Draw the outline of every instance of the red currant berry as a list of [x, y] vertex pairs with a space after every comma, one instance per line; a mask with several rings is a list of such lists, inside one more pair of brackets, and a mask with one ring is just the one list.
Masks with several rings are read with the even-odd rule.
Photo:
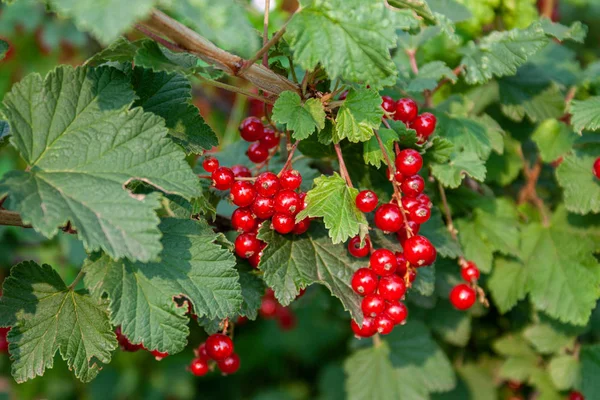
[[397, 301], [388, 302], [385, 312], [389, 317], [393, 320], [394, 324], [404, 324], [407, 318], [408, 314], [408, 309], [404, 303]]
[[374, 317], [382, 313], [385, 309], [385, 301], [380, 295], [376, 294], [371, 294], [364, 297], [361, 304], [361, 308], [363, 312], [364, 316], [370, 317]]
[[232, 340], [226, 335], [217, 333], [212, 335], [207, 338], [206, 343], [206, 350], [209, 357], [217, 361], [222, 360], [228, 357], [233, 353], [234, 347]]
[[451, 290], [450, 295], [450, 301], [454, 307], [460, 310], [466, 310], [472, 307], [476, 300], [476, 294], [475, 290], [466, 284], [458, 284]]
[[511, 390], [516, 391], [520, 390], [522, 386], [522, 383], [518, 381], [513, 380], [509, 380], [507, 383], [508, 386]]
[[431, 211], [430, 209], [423, 205], [420, 205], [410, 210], [409, 215], [409, 219], [420, 225], [428, 221], [430, 217]]
[[246, 153], [248, 157], [252, 162], [257, 164], [266, 161], [269, 155], [269, 149], [257, 142], [250, 145]]
[[360, 338], [364, 338], [373, 336], [377, 331], [374, 320], [373, 318], [365, 317], [363, 321], [362, 327], [357, 324], [354, 320], [351, 320], [351, 327], [355, 335]]
[[254, 254], [249, 258], [248, 259], [249, 264], [254, 268], [258, 268], [259, 263], [263, 253], [264, 252], [260, 251], [259, 252]]
[[375, 317], [375, 325], [379, 334], [386, 335], [392, 332], [395, 324], [391, 317], [384, 312]]
[[359, 192], [355, 200], [357, 208], [364, 213], [368, 213], [374, 210], [377, 206], [378, 202], [378, 198], [376, 194], [372, 191], [368, 190], [364, 190]]
[[250, 177], [253, 175], [252, 174], [249, 168], [243, 165], [238, 164], [231, 167], [235, 177]]
[[415, 175], [408, 177], [402, 182], [400, 187], [403, 193], [411, 197], [415, 197], [422, 193], [424, 189], [425, 184], [423, 178], [419, 175]]
[[234, 175], [231, 169], [224, 167], [220, 167], [213, 171], [211, 175], [214, 187], [219, 190], [226, 190], [231, 188], [234, 182]]
[[414, 268], [408, 268], [408, 273], [407, 271], [409, 282], [414, 282], [417, 276], [417, 270]]
[[266, 147], [267, 149], [271, 149], [276, 147], [279, 145], [280, 139], [276, 132], [273, 129], [269, 128], [264, 128], [264, 135], [260, 140], [259, 138], [259, 143]]
[[426, 112], [417, 116], [415, 120], [411, 123], [411, 128], [415, 130], [417, 134], [417, 136], [426, 140], [434, 131], [436, 126], [437, 120], [435, 116], [430, 113]]
[[404, 245], [404, 254], [408, 262], [415, 267], [421, 267], [430, 265], [435, 261], [437, 253], [435, 248], [426, 237], [420, 235], [416, 235], [407, 239]]
[[294, 328], [296, 324], [296, 318], [292, 311], [287, 307], [279, 307], [277, 311], [277, 321], [280, 328], [285, 331], [288, 331]]
[[255, 182], [255, 188], [258, 194], [262, 196], [269, 197], [273, 197], [280, 189], [280, 183], [277, 175], [271, 172], [264, 172], [258, 176]]
[[272, 217], [275, 211], [274, 208], [274, 204], [275, 202], [273, 198], [265, 197], [258, 195], [255, 200], [251, 207], [252, 211], [258, 218], [263, 219], [268, 219]]
[[301, 192], [300, 194], [299, 192], [300, 206], [300, 211], [304, 210], [307, 206], [306, 199], [306, 194], [305, 192]]
[[231, 187], [230, 196], [231, 199], [234, 204], [240, 207], [244, 207], [248, 206], [252, 204], [256, 196], [256, 192], [253, 184], [247, 181], [235, 181]]
[[296, 223], [292, 232], [292, 233], [296, 235], [300, 235], [306, 232], [310, 227], [310, 218], [306, 218]]
[[569, 394], [569, 400], [585, 400], [585, 398], [582, 393], [581, 393], [577, 391], [571, 391]]
[[394, 180], [398, 183], [400, 183], [404, 181], [405, 177], [401, 172], [400, 170], [396, 169], [396, 170], [394, 173]]
[[[405, 223], [397, 233], [397, 239], [403, 247], [405, 243], [409, 236], [407, 231]], [[417, 235], [420, 229], [420, 225], [413, 221], [409, 219], [407, 222], [408, 226], [410, 229], [412, 233], [412, 235]]]
[[239, 128], [240, 134], [243, 139], [249, 142], [254, 142], [261, 139], [264, 135], [264, 127], [262, 123], [259, 118], [251, 116], [243, 120]]
[[236, 238], [235, 243], [235, 251], [238, 256], [245, 259], [250, 258], [254, 254], [260, 252], [261, 243], [254, 233], [242, 233]]
[[593, 172], [596, 177], [596, 178], [600, 179], [600, 157], [598, 157], [595, 161], [593, 165]]
[[395, 274], [387, 276], [381, 278], [378, 284], [378, 292], [381, 297], [388, 301], [400, 300], [405, 295], [406, 291], [406, 286], [404, 280], [399, 276]]
[[359, 236], [354, 236], [348, 243], [348, 250], [353, 257], [359, 258], [366, 257], [370, 253], [371, 245], [369, 238], [365, 238], [365, 242], [363, 247], [360, 247], [361, 240]]
[[299, 211], [301, 202], [299, 197], [297, 193], [291, 190], [285, 189], [287, 190], [282, 190], [276, 194], [274, 204], [275, 211], [278, 213], [293, 215], [297, 214]]
[[405, 210], [410, 212], [410, 210], [420, 205], [420, 202], [416, 199], [418, 198], [407, 196], [403, 196], [401, 200], [402, 205]]
[[159, 352], [161, 351], [154, 349], [156, 350], [152, 350], [151, 353], [155, 358], [158, 362], [159, 361], [168, 356], [169, 356], [169, 353], [167, 352]]
[[408, 263], [403, 253], [401, 252], [395, 252], [396, 262], [397, 260], [397, 265], [396, 274], [401, 277], [404, 277], [406, 274], [408, 266]]
[[404, 219], [400, 209], [397, 205], [393, 204], [383, 204], [377, 209], [375, 213], [374, 220], [376, 227], [380, 229], [385, 232], [395, 232], [399, 230], [402, 226], [404, 222]]
[[279, 179], [281, 185], [284, 189], [295, 190], [300, 187], [302, 181], [302, 177], [298, 171], [294, 170], [285, 170], [281, 175]]
[[422, 205], [426, 206], [426, 207], [431, 209], [433, 205], [429, 197], [424, 193], [420, 193], [416, 198], [417, 201]]
[[393, 119], [401, 121], [407, 124], [411, 122], [417, 118], [418, 112], [418, 107], [415, 101], [409, 98], [401, 98], [396, 103], [396, 112]]
[[211, 173], [215, 171], [219, 166], [219, 162], [217, 159], [210, 157], [206, 157], [203, 161], [202, 165], [203, 167], [206, 172]]
[[256, 219], [252, 212], [247, 208], [237, 208], [232, 214], [231, 220], [232, 226], [236, 231], [245, 232], [250, 232], [254, 230], [256, 226]]
[[382, 96], [382, 103], [381, 105], [384, 110], [388, 113], [394, 113], [395, 111], [396, 103], [391, 97], [387, 96]]
[[194, 376], [203, 376], [207, 374], [209, 370], [208, 360], [200, 357], [201, 358], [196, 358], [192, 360], [191, 364], [189, 365], [189, 369]]
[[467, 282], [477, 281], [478, 280], [480, 276], [480, 272], [477, 266], [474, 262], [470, 261], [466, 263], [466, 264], [461, 270], [461, 275], [463, 279]]
[[362, 296], [373, 294], [377, 288], [378, 283], [377, 279], [377, 275], [370, 269], [366, 268], [359, 268], [354, 274], [352, 278], [351, 283], [353, 290], [358, 294]]
[[395, 163], [397, 169], [405, 176], [409, 176], [416, 175], [421, 169], [423, 164], [423, 160], [420, 154], [416, 150], [410, 149], [406, 149], [399, 152], [397, 157]]
[[207, 353], [206, 350], [206, 344], [204, 341], [198, 348], [196, 351], [196, 354], [200, 357], [206, 359], [208, 359], [209, 358]]
[[385, 276], [393, 274], [397, 268], [397, 262], [394, 253], [389, 250], [385, 249], [377, 249], [371, 254], [370, 261], [370, 267], [377, 275], [381, 276]]
[[339, 100], [344, 100], [346, 99], [349, 92], [350, 91], [346, 90], [342, 92], [339, 97]]
[[271, 297], [266, 296], [262, 299], [259, 311], [260, 315], [265, 319], [271, 319], [275, 317], [277, 311], [278, 303], [275, 299]]
[[295, 222], [294, 217], [288, 214], [275, 213], [272, 218], [272, 223], [273, 229], [277, 232], [281, 234], [286, 234], [292, 232], [295, 226]]
[[7, 328], [0, 328], [0, 353], [8, 353], [9, 348], [9, 344], [7, 338], [7, 336], [8, 332], [12, 329], [9, 327]]
[[217, 362], [218, 367], [223, 374], [231, 374], [236, 373], [240, 366], [240, 361], [239, 357], [236, 353], [232, 353], [230, 356], [224, 359]]

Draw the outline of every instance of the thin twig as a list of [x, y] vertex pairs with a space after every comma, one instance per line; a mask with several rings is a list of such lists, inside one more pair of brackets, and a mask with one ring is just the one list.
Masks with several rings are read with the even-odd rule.
[[297, 141], [289, 148], [288, 152], [288, 156], [286, 162], [278, 174], [278, 177], [287, 169], [292, 165], [294, 153], [298, 145], [299, 141]]
[[341, 176], [345, 179], [349, 187], [353, 187], [349, 174], [344, 161], [341, 149], [339, 143], [335, 143], [334, 146], [337, 156], [340, 168], [340, 172]]
[[154, 33], [140, 24], [135, 24], [135, 28], [142, 33], [172, 51], [185, 51], [185, 49], [176, 44], [169, 41]]
[[416, 60], [416, 50], [414, 49], [410, 49], [406, 50], [406, 52], [407, 56], [408, 55], [411, 68], [414, 74], [417, 75], [419, 72], [418, 66]]
[[373, 337], [373, 343], [374, 347], [379, 347], [382, 343], [382, 342], [381, 338], [379, 334], [375, 334]]
[[[269, 13], [270, 15], [270, 0], [265, 0], [265, 8], [263, 24], [263, 47], [264, 49], [268, 42]], [[269, 47], [267, 47], [263, 54], [264, 54], [263, 59], [263, 66], [264, 66], [268, 68], [268, 57], [267, 52]]]
[[450, 210], [446, 195], [445, 190], [440, 182], [438, 180], [438, 187], [440, 195], [442, 202], [444, 213], [445, 215], [447, 228], [453, 239], [458, 242], [457, 230], [454, 226], [453, 221]]
[[541, 11], [541, 15], [550, 19], [551, 19], [555, 5], [555, 0], [546, 0]]
[[542, 161], [538, 156], [533, 167], [530, 167], [525, 157], [521, 147], [519, 145], [517, 152], [523, 164], [523, 173], [526, 181], [524, 186], [521, 189], [517, 197], [517, 203], [522, 204], [526, 202], [530, 202], [539, 210], [542, 220], [543, 226], [549, 226], [550, 221], [545, 204], [539, 196], [537, 192], [537, 183], [543, 166]]
[[84, 276], [85, 275], [85, 271], [82, 269], [81, 268], [78, 274], [75, 278], [74, 280], [68, 287], [69, 290], [74, 290], [74, 289], [76, 286]]
[[233, 92], [242, 94], [248, 97], [254, 98], [268, 104], [274, 104], [274, 101], [265, 97], [242, 88], [224, 83], [223, 82], [207, 79], [199, 75], [195, 76], [201, 80], [201, 81], [210, 85], [227, 90]]
[[299, 85], [299, 82], [296, 74], [294, 65], [292, 57], [289, 56], [287, 57], [290, 64], [290, 73], [291, 71], [293, 81], [298, 85]]

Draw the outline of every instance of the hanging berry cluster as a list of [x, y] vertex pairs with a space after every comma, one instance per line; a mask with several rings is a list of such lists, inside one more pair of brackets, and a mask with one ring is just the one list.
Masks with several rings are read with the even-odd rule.
[[[265, 319], [276, 319], [280, 328], [285, 331], [293, 329], [296, 324], [296, 317], [290, 308], [283, 306], [276, 300], [273, 289], [267, 288], [261, 301], [261, 305], [259, 311], [260, 316]], [[302, 290], [298, 297], [302, 296], [305, 290]]]
[[416, 102], [409, 98], [402, 98], [395, 102], [390, 96], [382, 96], [382, 107], [387, 114], [395, 120], [404, 122], [406, 126], [416, 131], [419, 144], [424, 144], [433, 133], [435, 129], [437, 121], [435, 116], [429, 112], [425, 112], [421, 114], [418, 113], [418, 106]]
[[216, 333], [208, 337], [206, 341], [199, 346], [195, 351], [195, 357], [189, 365], [189, 369], [192, 374], [196, 376], [204, 376], [213, 368], [215, 364], [222, 373], [228, 375], [237, 372], [240, 366], [240, 358], [234, 351], [233, 341], [226, 335], [221, 333]]
[[481, 289], [477, 286], [477, 281], [480, 276], [480, 271], [474, 262], [461, 260], [459, 263], [461, 264], [461, 275], [463, 279], [468, 284], [462, 283], [454, 286], [450, 293], [449, 298], [452, 305], [459, 310], [466, 310], [470, 308], [475, 304], [477, 297], [477, 291]]
[[[135, 352], [139, 350], [143, 350], [150, 351], [141, 343], [137, 344], [132, 342], [123, 334], [120, 326], [116, 328], [115, 333], [117, 337], [118, 342], [122, 351], [129, 352]], [[170, 354], [166, 352], [161, 352], [157, 350], [151, 350], [150, 353], [159, 361]]]
[[269, 127], [265, 127], [259, 118], [252, 116], [245, 119], [241, 124], [239, 129], [242, 139], [249, 142], [253, 142], [249, 147], [246, 153], [251, 162], [258, 164], [264, 162], [275, 153], [280, 141], [279, 133]]

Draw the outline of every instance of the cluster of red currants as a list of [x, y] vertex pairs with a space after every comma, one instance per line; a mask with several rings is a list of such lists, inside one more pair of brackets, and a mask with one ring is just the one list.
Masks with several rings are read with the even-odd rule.
[[437, 119], [433, 114], [426, 112], [419, 114], [418, 106], [415, 101], [409, 98], [402, 98], [395, 102], [390, 96], [382, 96], [382, 107], [386, 113], [393, 117], [394, 120], [404, 122], [406, 126], [416, 131], [419, 140], [418, 143], [421, 144], [425, 143], [435, 130]]
[[[117, 340], [120, 346], [121, 350], [128, 352], [135, 352], [139, 350], [149, 350], [141, 343], [137, 344], [133, 343], [123, 334], [120, 326], [116, 328], [115, 333], [117, 337]], [[161, 352], [157, 350], [153, 350], [149, 352], [159, 361], [170, 354], [166, 352]]]
[[[282, 330], [290, 330], [294, 328], [296, 324], [296, 317], [290, 308], [282, 306], [277, 300], [272, 289], [267, 288], [261, 302], [259, 312], [262, 318], [267, 319], [276, 319], [279, 325]], [[302, 295], [302, 291], [300, 295]]]
[[252, 116], [245, 119], [241, 124], [239, 128], [240, 134], [243, 139], [248, 142], [253, 142], [249, 147], [246, 154], [251, 161], [257, 164], [265, 162], [269, 157], [271, 155], [275, 153], [280, 140], [279, 133], [269, 127], [265, 127], [259, 118]]
[[464, 283], [454, 286], [449, 295], [449, 300], [454, 307], [459, 310], [466, 310], [473, 306], [477, 298], [477, 293], [474, 287], [476, 287], [476, 283], [480, 276], [480, 272], [476, 264], [471, 261], [462, 262], [461, 269], [461, 277], [469, 284], [464, 284]]
[[203, 376], [207, 374], [211, 368], [211, 361], [214, 361], [219, 369], [224, 374], [233, 374], [240, 368], [240, 358], [234, 351], [234, 346], [232, 341], [226, 334], [216, 333], [208, 337], [206, 341], [199, 346], [194, 352], [196, 357], [192, 361], [189, 366], [190, 372], [196, 376]]

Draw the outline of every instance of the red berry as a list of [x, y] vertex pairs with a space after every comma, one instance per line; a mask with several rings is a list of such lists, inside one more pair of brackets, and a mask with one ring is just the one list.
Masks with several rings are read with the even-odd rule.
[[210, 157], [206, 157], [203, 161], [202, 165], [203, 167], [206, 172], [211, 173], [215, 171], [219, 166], [219, 162], [217, 159]]
[[434, 132], [436, 125], [437, 120], [435, 116], [430, 113], [426, 112], [417, 116], [415, 120], [411, 124], [411, 128], [415, 130], [418, 137], [425, 140]]
[[[401, 245], [404, 246], [404, 244], [408, 238], [408, 231], [406, 228], [406, 224], [405, 223], [397, 233], [397, 238]], [[407, 222], [407, 224], [411, 230], [412, 234], [413, 235], [419, 234], [418, 233], [420, 229], [420, 225], [413, 221], [409, 219]]]
[[300, 194], [299, 192], [299, 198], [301, 202], [300, 205], [300, 211], [304, 210], [307, 206], [306, 199], [306, 194], [305, 192], [301, 192]]
[[7, 336], [8, 332], [12, 329], [9, 327], [7, 328], [0, 328], [0, 353], [8, 353], [9, 348], [9, 344], [7, 338]]
[[295, 221], [294, 217], [288, 214], [275, 213], [272, 218], [272, 223], [273, 229], [277, 232], [281, 234], [286, 234], [292, 232], [295, 226]]
[[252, 162], [257, 164], [266, 161], [269, 156], [269, 149], [263, 145], [257, 142], [250, 145], [246, 153], [248, 157]]
[[571, 391], [569, 394], [569, 400], [585, 400], [585, 398], [582, 393], [581, 393], [577, 391]]
[[462, 278], [467, 282], [477, 281], [478, 280], [480, 276], [480, 272], [477, 266], [474, 262], [470, 261], [462, 268], [461, 273]]
[[401, 252], [395, 252], [396, 262], [397, 260], [397, 265], [396, 274], [401, 277], [404, 277], [406, 274], [408, 266], [408, 263], [403, 253]]
[[373, 318], [365, 317], [363, 321], [362, 327], [357, 324], [354, 320], [351, 320], [351, 327], [355, 335], [360, 338], [364, 338], [372, 336], [377, 332], [374, 319]]
[[393, 302], [388, 302], [387, 309], [386, 307], [385, 313], [392, 319], [395, 324], [404, 324], [408, 315], [408, 310], [406, 306], [403, 302], [395, 301], [391, 301]]
[[396, 168], [405, 176], [411, 176], [417, 174], [421, 169], [423, 164], [423, 160], [420, 154], [416, 150], [410, 149], [405, 149], [400, 152], [397, 157], [395, 163]]
[[416, 198], [417, 201], [422, 205], [426, 206], [426, 207], [431, 209], [433, 205], [429, 197], [424, 193], [420, 193]]
[[276, 212], [279, 213], [292, 215], [292, 216], [298, 213], [300, 209], [300, 204], [301, 202], [298, 194], [292, 190], [286, 189], [278, 192], [274, 199], [274, 207]]
[[259, 118], [251, 116], [243, 120], [239, 127], [240, 134], [243, 139], [249, 142], [253, 142], [261, 139], [264, 135], [264, 127], [262, 123]]
[[259, 263], [263, 253], [264, 252], [260, 251], [259, 252], [254, 254], [249, 258], [248, 259], [249, 264], [254, 268], [258, 268]]
[[256, 219], [252, 212], [247, 208], [237, 208], [232, 214], [231, 220], [232, 226], [235, 230], [242, 232], [250, 232], [254, 230], [256, 226]]
[[261, 302], [261, 305], [259, 309], [259, 313], [263, 318], [268, 319], [274, 318], [276, 314], [277, 308], [279, 304], [273, 297], [264, 296]]
[[339, 99], [340, 100], [344, 100], [346, 99], [349, 92], [347, 91], [349, 90], [346, 90], [340, 94]]
[[388, 301], [400, 300], [405, 295], [406, 291], [406, 286], [403, 278], [395, 274], [387, 276], [381, 278], [378, 285], [378, 292], [381, 297]]
[[388, 113], [394, 113], [395, 111], [396, 104], [394, 100], [391, 97], [387, 96], [382, 96], [382, 103], [381, 105], [384, 110]]
[[169, 356], [169, 353], [167, 352], [161, 352], [157, 350], [152, 350], [151, 353], [155, 358], [158, 362], [159, 361], [168, 356]]
[[370, 253], [371, 245], [369, 238], [365, 238], [365, 242], [363, 247], [360, 247], [361, 240], [359, 236], [354, 236], [348, 243], [348, 250], [353, 257], [360, 258], [367, 256]]
[[209, 370], [208, 361], [207, 359], [203, 358], [199, 357], [201, 358], [197, 358], [193, 359], [189, 367], [189, 368], [191, 372], [194, 376], [203, 376], [207, 374]]
[[600, 179], [600, 157], [598, 157], [595, 161], [593, 165], [593, 172], [596, 177], [596, 178]]
[[285, 189], [295, 190], [301, 186], [302, 180], [302, 176], [298, 171], [294, 170], [285, 170], [281, 175], [279, 179], [281, 186]]
[[198, 348], [196, 351], [196, 354], [200, 357], [206, 359], [208, 358], [208, 356], [206, 352], [206, 344], [204, 341]]
[[394, 320], [384, 312], [375, 317], [375, 325], [379, 334], [386, 335], [392, 332], [393, 328], [395, 324]]
[[470, 308], [475, 303], [476, 299], [476, 294], [475, 290], [466, 284], [458, 284], [451, 290], [450, 295], [450, 301], [454, 307], [460, 310], [466, 310]]
[[240, 207], [244, 207], [248, 206], [252, 204], [256, 196], [256, 192], [253, 184], [247, 181], [235, 181], [231, 188], [230, 195], [232, 202], [236, 205]]
[[231, 188], [234, 182], [234, 176], [233, 172], [230, 168], [224, 167], [220, 167], [213, 171], [211, 175], [214, 187], [219, 190], [226, 190]]
[[363, 213], [367, 213], [373, 211], [377, 206], [378, 202], [378, 198], [376, 194], [372, 191], [368, 190], [363, 191], [359, 192], [355, 200], [357, 208]]
[[415, 101], [409, 98], [402, 98], [397, 101], [396, 106], [396, 112], [393, 119], [401, 121], [407, 124], [411, 122], [417, 118], [418, 111], [418, 107]]
[[277, 312], [277, 320], [278, 324], [282, 330], [286, 331], [290, 330], [294, 328], [296, 324], [296, 318], [293, 312], [287, 307], [278, 307]]
[[403, 247], [404, 249], [404, 254], [408, 262], [415, 267], [421, 267], [430, 265], [435, 261], [437, 253], [435, 248], [426, 237], [420, 235], [416, 235], [407, 239]]
[[[404, 181], [405, 177], [401, 172], [400, 170], [396, 169], [394, 173], [394, 180], [398, 183], [400, 183]], [[389, 172], [388, 173], [389, 175]]]
[[404, 219], [400, 209], [397, 205], [388, 203], [382, 205], [376, 210], [374, 218], [375, 225], [380, 229], [386, 232], [395, 232], [399, 230], [402, 226], [404, 222]]
[[259, 195], [267, 197], [273, 197], [280, 189], [280, 183], [277, 175], [271, 172], [264, 172], [258, 176], [255, 182], [255, 189]]
[[403, 196], [401, 200], [401, 203], [405, 211], [409, 211], [414, 208], [421, 204], [417, 199], [418, 198], [407, 196]]
[[265, 197], [258, 195], [254, 201], [251, 207], [252, 211], [258, 218], [263, 219], [268, 219], [272, 217], [275, 211], [274, 208], [274, 204], [275, 202], [273, 198], [269, 197]]
[[254, 233], [242, 233], [236, 238], [235, 243], [235, 251], [238, 256], [245, 259], [249, 258], [256, 253], [260, 251], [261, 244], [259, 240]]
[[276, 132], [273, 129], [269, 128], [264, 128], [264, 136], [260, 139], [259, 140], [260, 143], [268, 149], [271, 149], [276, 147], [279, 145], [280, 139]]
[[232, 340], [226, 335], [217, 333], [212, 335], [207, 338], [206, 343], [206, 350], [209, 357], [217, 361], [222, 360], [230, 356], [233, 352], [234, 348]]
[[380, 295], [376, 294], [371, 294], [364, 297], [361, 303], [361, 308], [363, 312], [364, 316], [370, 317], [374, 317], [382, 313], [385, 309], [385, 301]]
[[249, 168], [243, 165], [238, 164], [231, 167], [235, 177], [250, 177], [253, 175], [252, 174]]
[[359, 268], [354, 274], [352, 278], [351, 283], [353, 290], [358, 294], [362, 296], [373, 294], [377, 288], [378, 283], [378, 279], [376, 274], [370, 269], [366, 268]]
[[411, 197], [415, 197], [422, 193], [424, 189], [425, 184], [423, 178], [419, 175], [413, 175], [408, 177], [401, 183], [400, 187], [403, 193]]
[[397, 262], [394, 253], [389, 250], [385, 249], [377, 249], [371, 254], [370, 261], [370, 267], [377, 275], [381, 276], [385, 276], [393, 274], [397, 268]]
[[409, 282], [414, 282], [417, 276], [417, 270], [414, 268], [409, 268], [407, 273], [408, 273]]
[[310, 227], [310, 218], [306, 218], [296, 223], [292, 232], [292, 233], [296, 235], [300, 235], [306, 232]]
[[431, 211], [429, 208], [423, 205], [420, 205], [410, 210], [409, 215], [409, 220], [413, 221], [419, 225], [424, 223], [428, 221], [430, 217]]
[[240, 366], [240, 361], [239, 357], [236, 353], [232, 353], [231, 355], [224, 359], [217, 362], [217, 365], [223, 374], [231, 374], [236, 373]]

